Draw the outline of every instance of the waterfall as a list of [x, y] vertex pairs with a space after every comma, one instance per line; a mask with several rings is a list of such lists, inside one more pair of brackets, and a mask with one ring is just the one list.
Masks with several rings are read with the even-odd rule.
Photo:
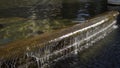
[[[44, 65], [52, 63], [68, 56], [71, 54], [76, 54], [81, 51], [85, 49], [90, 47], [91, 46], [99, 40], [103, 38], [113, 30], [116, 28], [114, 27], [116, 23], [116, 21], [114, 20], [110, 20], [110, 19], [105, 17], [104, 19], [94, 24], [89, 26], [73, 32], [67, 34], [53, 40], [49, 41], [49, 45], [48, 43], [47, 46], [45, 46], [43, 50], [39, 50], [39, 52], [35, 50], [34, 54], [33, 51], [31, 55], [30, 53], [28, 56], [36, 58], [36, 59], [38, 66], [44, 66]], [[58, 43], [62, 42], [62, 44], [61, 45]], [[70, 44], [66, 44], [66, 42], [70, 42], [68, 43]], [[39, 54], [42, 52], [43, 55]], [[65, 38], [69, 38], [69, 41], [67, 39]], [[48, 61], [50, 62], [45, 62]], [[115, 16], [114, 14], [113, 16]], [[105, 23], [106, 22], [108, 23]]]
[[[28, 46], [27, 45], [26, 50], [23, 56], [19, 58], [18, 57], [14, 58], [11, 59], [11, 57], [5, 60], [1, 58], [0, 60], [0, 64], [1, 68], [27, 68], [31, 67], [40, 68], [49, 68], [50, 66], [50, 64], [54, 64], [55, 62], [65, 58], [71, 55], [80, 53], [82, 51], [92, 46], [98, 41], [105, 37], [107, 35], [112, 31], [117, 28], [116, 25], [116, 17], [118, 13], [116, 12], [110, 12], [105, 14], [104, 14], [98, 17], [96, 17], [90, 20], [85, 23], [81, 24], [78, 24], [70, 28], [63, 31], [62, 33], [65, 32], [69, 32], [62, 35], [50, 40], [46, 42], [34, 44], [32, 48], [32, 46]], [[84, 24], [84, 28], [83, 26]]]

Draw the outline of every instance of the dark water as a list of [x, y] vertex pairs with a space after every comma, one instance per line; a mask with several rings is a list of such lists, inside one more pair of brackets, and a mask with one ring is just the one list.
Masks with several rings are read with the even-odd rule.
[[58, 61], [55, 65], [54, 68], [120, 68], [120, 35], [119, 37], [120, 32], [120, 28], [118, 28], [118, 29], [114, 31], [109, 35], [102, 40], [98, 43], [97, 43], [92, 47], [91, 47], [88, 49], [84, 51], [78, 55], [75, 55], [70, 57], [63, 60]]
[[[52, 68], [120, 68], [120, 35], [120, 28], [117, 29], [111, 33], [106, 37], [102, 40], [94, 45], [95, 46], [90, 48], [86, 50], [85, 50], [81, 53], [78, 55], [74, 55], [59, 61], [52, 65]], [[56, 15], [59, 18], [69, 19], [75, 21], [83, 21], [91, 17], [101, 13], [107, 10], [106, 3], [101, 1], [106, 1], [104, 0], [95, 0], [98, 2], [76, 3], [71, 4], [67, 3], [63, 3], [62, 5], [63, 6], [58, 8], [58, 12], [56, 12], [55, 12], [56, 14], [49, 16], [50, 15], [54, 13], [54, 11], [56, 11], [56, 9], [52, 11], [49, 13], [50, 10], [52, 10], [53, 6], [49, 7], [49, 10], [48, 7], [50, 5], [42, 7], [38, 6], [36, 7], [35, 12], [36, 13], [38, 18], [42, 18], [40, 17], [46, 18], [47, 15], [47, 18], [52, 18], [50, 17], [56, 18]], [[32, 15], [32, 12], [29, 10], [32, 8], [28, 7], [24, 7], [20, 8], [0, 9], [0, 16], [1, 18], [8, 17], [24, 17], [26, 18]], [[119, 10], [119, 8], [120, 6], [108, 6], [109, 10]], [[120, 22], [120, 17], [118, 17], [118, 25]], [[47, 8], [48, 10], [48, 11], [46, 10]]]
[[59, 18], [72, 20], [79, 21], [83, 21], [91, 17], [104, 12], [104, 10], [105, 12], [107, 7], [102, 7], [105, 6], [106, 6], [106, 1], [104, 0], [96, 0], [90, 1], [88, 0], [88, 2], [81, 1], [72, 3], [66, 2], [65, 3], [63, 2], [56, 4], [52, 4], [46, 3], [42, 5], [38, 3], [39, 4], [33, 5], [32, 5], [29, 7], [18, 7], [3, 9], [4, 8], [0, 9], [0, 18], [11, 17], [21, 17], [28, 18], [34, 14], [35, 14], [38, 19], [44, 19], [48, 18], [52, 19], [50, 18], [54, 19]]
[[[102, 40], [98, 42], [95, 44], [93, 45], [95, 46], [88, 48], [90, 49], [85, 50], [81, 53], [77, 55], [74, 55], [65, 59], [59, 61], [53, 65], [53, 68], [120, 68], [120, 26], [119, 28], [115, 30], [107, 36]], [[120, 6], [108, 6], [108, 10], [114, 10], [120, 11], [120, 10], [119, 10]], [[119, 27], [120, 21], [120, 14], [117, 19], [118, 21], [117, 23]]]
[[[46, 2], [42, 4], [38, 3], [35, 4], [35, 5], [19, 7], [4, 8], [0, 8], [0, 44], [6, 44], [13, 41], [20, 39], [31, 37], [41, 34], [42, 34], [48, 31], [48, 32], [55, 29], [59, 29], [63, 27], [63, 25], [67, 26], [66, 24], [70, 25], [70, 23], [67, 23], [73, 21], [72, 24], [74, 24], [78, 22], [83, 22], [91, 17], [92, 17], [98, 14], [105, 12], [107, 9], [106, 5], [106, 1], [104, 0], [95, 0], [91, 1], [89, 0], [85, 2], [85, 1], [80, 0], [76, 0], [72, 2], [66, 1], [68, 2], [60, 2], [63, 0], [59, 0], [55, 1], [55, 3], [51, 0], [50, 1], [46, 0], [45, 0]], [[32, 23], [35, 25], [30, 25]], [[79, 2], [76, 2], [77, 1]], [[50, 3], [51, 2], [53, 3]], [[27, 23], [28, 22], [30, 23]]]

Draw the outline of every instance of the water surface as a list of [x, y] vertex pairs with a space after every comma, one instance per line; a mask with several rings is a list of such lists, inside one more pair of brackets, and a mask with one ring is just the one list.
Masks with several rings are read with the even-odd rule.
[[[120, 28], [117, 29], [112, 32], [107, 36], [103, 39], [98, 42], [88, 49], [84, 50], [84, 51], [77, 55], [71, 56], [62, 60], [59, 61], [52, 66], [54, 68], [120, 68], [120, 35], [119, 37], [120, 33]], [[120, 11], [119, 8], [120, 6], [108, 6], [108, 10], [113, 10]], [[117, 19], [117, 24], [119, 27], [120, 21], [120, 14]]]

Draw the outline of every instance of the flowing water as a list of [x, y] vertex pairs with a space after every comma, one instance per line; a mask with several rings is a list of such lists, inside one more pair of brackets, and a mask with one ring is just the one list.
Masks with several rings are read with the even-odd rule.
[[[19, 40], [20, 39], [32, 37], [42, 34], [46, 32], [50, 32], [50, 31], [63, 28], [68, 26], [72, 24], [72, 25], [79, 22], [83, 22], [91, 17], [92, 17], [105, 11], [106, 11], [106, 7], [102, 7], [106, 5], [106, 1], [105, 3], [104, 0], [100, 1], [99, 0], [91, 1], [88, 0], [87, 2], [81, 1], [76, 2], [77, 0], [74, 2], [66, 2], [58, 1], [60, 0], [54, 2], [54, 0], [49, 0], [51, 1], [45, 0], [38, 2], [37, 3], [30, 6], [15, 7], [9, 8], [0, 8], [0, 44], [5, 44], [11, 42], [15, 40]], [[17, 1], [16, 5], [18, 3]], [[71, 22], [73, 23], [68, 23]], [[15, 28], [17, 29], [14, 29]]]
[[118, 29], [114, 31], [109, 35], [102, 40], [93, 45], [93, 47], [88, 48], [90, 49], [85, 50], [79, 54], [77, 55], [72, 56], [59, 61], [53, 65], [53, 68], [120, 68], [120, 57], [119, 59], [120, 55], [120, 40], [119, 40], [120, 38], [119, 33], [120, 35], [120, 30], [118, 27]]
[[[77, 55], [73, 55], [67, 58], [65, 58], [53, 64], [51, 64], [51, 68], [120, 68], [120, 58], [119, 60], [120, 54], [120, 36], [120, 28], [117, 29], [111, 33], [109, 35], [99, 42], [93, 45], [95, 46], [88, 48], [90, 49], [85, 50]], [[98, 0], [95, 2], [86, 2], [70, 4], [68, 3], [63, 3], [62, 6], [60, 4], [57, 8], [60, 8], [61, 11], [57, 10], [59, 11], [55, 13], [57, 14], [53, 14], [54, 11], [56, 11], [56, 9], [53, 11], [52, 12], [53, 15], [52, 16], [48, 16], [52, 14], [48, 12], [51, 10], [52, 10], [53, 6], [48, 7], [50, 6], [49, 5], [45, 6], [42, 6], [38, 4], [36, 9], [36, 6], [31, 8], [31, 7], [14, 8], [6, 9], [1, 9], [0, 12], [0, 16], [1, 18], [16, 17], [25, 18], [29, 18], [33, 20], [40, 19], [51, 18], [53, 19], [57, 17], [57, 18], [64, 19], [73, 20], [71, 21], [78, 22], [78, 21], [82, 22], [93, 16], [101, 13], [105, 11], [106, 8], [104, 3]], [[6, 43], [10, 41], [11, 41], [11, 39], [3, 40], [0, 39], [0, 42], [3, 41]], [[10, 23], [4, 26], [11, 26]], [[0, 28], [5, 27], [1, 25], [0, 25]], [[0, 34], [2, 34], [2, 32], [0, 32]], [[2, 35], [0, 37], [1, 39], [2, 37]], [[41, 30], [40, 33], [42, 33]], [[46, 20], [45, 22], [47, 22]], [[12, 37], [11, 35], [10, 37]], [[26, 19], [25, 20], [26, 22]], [[118, 22], [119, 24], [119, 21]]]
[[[119, 37], [120, 33], [120, 28], [118, 28], [115, 30], [103, 39], [98, 42], [91, 47], [89, 49], [85, 50], [77, 55], [74, 55], [67, 58], [63, 59], [52, 65], [52, 68], [120, 68], [120, 35]], [[108, 10], [114, 10], [120, 11], [120, 10], [119, 10], [120, 6], [108, 6]], [[120, 17], [119, 15], [117, 19], [118, 23], [117, 21], [118, 27], [120, 22]]]

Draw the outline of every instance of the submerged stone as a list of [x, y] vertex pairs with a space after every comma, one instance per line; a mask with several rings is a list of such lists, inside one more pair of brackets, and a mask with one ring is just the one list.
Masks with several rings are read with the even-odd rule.
[[36, 33], [39, 34], [43, 34], [45, 32], [41, 31], [37, 31]]

